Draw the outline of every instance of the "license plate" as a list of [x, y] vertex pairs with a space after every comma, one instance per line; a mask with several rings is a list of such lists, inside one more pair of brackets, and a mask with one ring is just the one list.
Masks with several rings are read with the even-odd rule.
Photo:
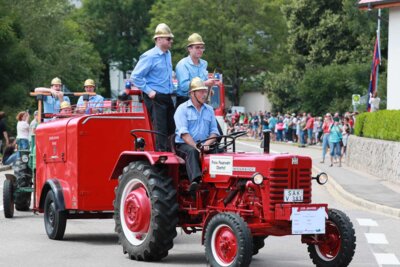
[[284, 189], [284, 202], [303, 202], [303, 189]]

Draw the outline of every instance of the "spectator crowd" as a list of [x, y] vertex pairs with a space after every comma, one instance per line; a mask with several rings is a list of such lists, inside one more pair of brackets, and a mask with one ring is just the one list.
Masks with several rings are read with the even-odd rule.
[[326, 154], [329, 147], [330, 155], [330, 166], [337, 164], [341, 168], [342, 159], [346, 152], [348, 136], [353, 133], [355, 118], [356, 113], [347, 112], [341, 116], [337, 111], [333, 116], [329, 112], [323, 116], [315, 116], [311, 113], [288, 113], [284, 114], [279, 112], [275, 113], [261, 111], [244, 113], [235, 111], [236, 112], [228, 112], [225, 120], [228, 126], [228, 134], [240, 131], [246, 131], [249, 137], [261, 140], [263, 139], [263, 130], [270, 130], [272, 141], [292, 143], [296, 143], [301, 147], [316, 145], [322, 146], [322, 158], [321, 163], [325, 163]]

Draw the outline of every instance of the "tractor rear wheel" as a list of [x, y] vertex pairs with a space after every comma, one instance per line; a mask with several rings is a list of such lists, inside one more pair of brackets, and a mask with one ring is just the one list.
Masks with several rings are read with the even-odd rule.
[[11, 180], [6, 179], [3, 184], [3, 198], [4, 214], [5, 218], [12, 218], [14, 214], [14, 203], [13, 194], [14, 188], [13, 184]]
[[253, 256], [257, 254], [258, 254], [259, 250], [265, 246], [265, 242], [263, 241], [268, 237], [266, 236], [253, 236]]
[[210, 265], [214, 267], [227, 266], [237, 266], [241, 267], [250, 265], [252, 259], [253, 249], [253, 242], [251, 233], [245, 221], [238, 215], [234, 213], [222, 213], [216, 215], [211, 219], [206, 228], [205, 239], [205, 246], [206, 258]]
[[123, 252], [128, 254], [130, 258], [135, 260], [154, 261], [160, 260], [168, 255], [168, 251], [173, 247], [173, 239], [177, 236], [176, 228], [178, 221], [178, 205], [176, 199], [176, 191], [173, 186], [172, 179], [164, 175], [162, 170], [145, 162], [133, 162], [124, 168], [123, 174], [119, 178], [119, 184], [116, 190], [116, 199], [114, 203], [114, 218], [116, 225], [115, 229], [119, 237], [119, 240], [123, 247]]
[[55, 202], [55, 195], [51, 189], [47, 194], [45, 199], [44, 208], [44, 219], [45, 229], [47, 234], [49, 238], [55, 240], [59, 240], [63, 239], [66, 227], [67, 216], [66, 211], [58, 211]]
[[316, 236], [317, 243], [308, 245], [308, 249], [310, 257], [315, 265], [319, 267], [344, 267], [348, 266], [354, 256], [356, 245], [356, 240], [354, 228], [348, 216], [344, 213], [335, 209], [329, 209], [328, 214], [328, 219], [326, 223], [325, 234]]
[[[28, 187], [31, 188], [32, 186], [32, 172], [27, 163], [22, 162], [19, 158], [15, 163], [13, 167], [14, 171], [14, 174], [16, 178], [16, 184], [18, 188], [24, 187]], [[15, 201], [15, 209], [19, 211], [29, 211], [30, 206], [31, 202], [31, 192], [20, 192], [22, 193], [16, 193], [14, 203]]]

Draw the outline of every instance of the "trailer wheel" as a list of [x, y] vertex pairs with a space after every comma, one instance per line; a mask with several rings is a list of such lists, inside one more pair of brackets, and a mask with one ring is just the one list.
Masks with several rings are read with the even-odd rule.
[[168, 255], [168, 251], [173, 247], [173, 239], [177, 236], [176, 227], [178, 220], [178, 205], [176, 199], [176, 191], [173, 186], [172, 179], [164, 175], [160, 169], [145, 162], [133, 162], [124, 168], [123, 174], [119, 178], [119, 184], [116, 190], [116, 199], [114, 205], [115, 212], [114, 217], [116, 225], [115, 229], [118, 234], [120, 243], [122, 244], [124, 254], [128, 253], [129, 257], [134, 260], [155, 261], [160, 260]]
[[47, 234], [49, 238], [55, 240], [59, 240], [63, 239], [66, 227], [67, 216], [65, 211], [58, 211], [56, 207], [55, 200], [54, 192], [51, 190], [47, 193], [44, 205], [44, 219], [45, 229]]
[[13, 190], [14, 192], [13, 186], [14, 188], [12, 181], [6, 179], [3, 184], [3, 202], [4, 214], [5, 218], [12, 218], [14, 214], [14, 207]]
[[316, 235], [317, 243], [308, 245], [308, 249], [310, 257], [315, 265], [319, 267], [344, 267], [348, 266], [354, 256], [356, 245], [356, 240], [354, 228], [348, 216], [344, 213], [335, 209], [329, 209], [328, 214], [328, 218], [324, 235]]
[[265, 242], [263, 241], [268, 237], [266, 236], [253, 236], [253, 256], [257, 254], [258, 254], [259, 250], [265, 246]]
[[205, 239], [205, 251], [207, 260], [211, 266], [249, 266], [252, 260], [253, 248], [253, 242], [250, 230], [244, 220], [239, 215], [232, 213], [222, 213], [216, 215], [211, 219], [206, 228]]

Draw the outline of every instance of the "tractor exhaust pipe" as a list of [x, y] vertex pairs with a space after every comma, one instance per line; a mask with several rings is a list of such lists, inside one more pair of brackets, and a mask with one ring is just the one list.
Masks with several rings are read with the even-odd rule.
[[270, 136], [271, 130], [267, 129], [265, 130], [263, 130], [264, 140], [263, 138], [263, 143], [264, 153], [269, 154], [270, 152]]

